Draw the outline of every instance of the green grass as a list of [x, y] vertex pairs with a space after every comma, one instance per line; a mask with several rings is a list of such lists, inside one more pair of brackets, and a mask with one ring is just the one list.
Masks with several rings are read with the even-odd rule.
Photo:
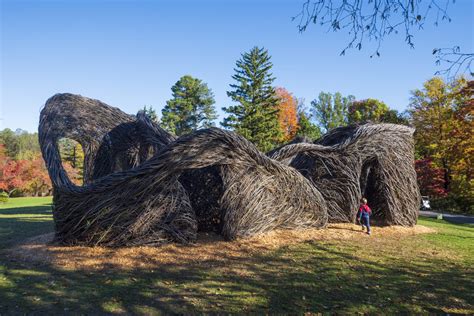
[[[437, 220], [420, 219], [419, 223], [437, 229], [439, 233], [385, 238], [378, 236], [349, 240], [312, 241], [251, 255], [234, 262], [232, 258], [223, 261], [210, 259], [205, 263], [189, 263], [164, 264], [148, 270], [127, 271], [110, 268], [100, 271], [65, 271], [47, 263], [40, 265], [18, 261], [7, 256], [4, 250], [29, 237], [53, 231], [53, 225], [48, 198], [18, 198], [0, 206], [0, 314], [27, 314], [34, 313], [53, 314], [71, 312], [79, 314], [116, 313], [129, 313], [144, 314], [204, 312], [244, 312], [301, 313], [306, 311], [344, 313], [360, 312], [377, 314], [396, 313], [474, 313], [474, 227], [465, 225], [456, 225]], [[234, 264], [247, 273], [238, 275], [226, 272], [228, 264]]]

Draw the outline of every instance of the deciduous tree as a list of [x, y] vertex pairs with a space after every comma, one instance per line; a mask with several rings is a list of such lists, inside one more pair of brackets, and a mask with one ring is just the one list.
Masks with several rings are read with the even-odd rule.
[[286, 142], [292, 139], [296, 135], [298, 128], [297, 105], [297, 101], [295, 97], [284, 88], [279, 87], [275, 90], [278, 100], [278, 120], [281, 133], [281, 142]]
[[5, 146], [0, 144], [0, 189], [6, 192], [9, 196], [15, 192], [19, 192], [25, 194], [29, 194], [37, 196], [43, 193], [49, 193], [52, 189], [50, 180], [43, 160], [40, 153], [36, 153], [36, 156], [30, 160], [15, 160], [5, 155]]
[[315, 140], [321, 137], [322, 134], [320, 128], [316, 125], [311, 122], [310, 117], [306, 112], [303, 111], [299, 113], [298, 127], [299, 127], [296, 135], [298, 136], [307, 137], [311, 139], [311, 140]]
[[4, 148], [5, 155], [9, 157], [13, 158], [17, 156], [20, 150], [20, 147], [18, 139], [15, 134], [11, 129], [7, 128], [0, 132], [0, 144], [3, 144]]
[[415, 136], [416, 149], [419, 156], [431, 158], [435, 167], [443, 169], [444, 189], [449, 193], [453, 188], [453, 181], [458, 182], [457, 178], [462, 176], [457, 170], [460, 165], [464, 165], [466, 161], [464, 157], [472, 157], [472, 116], [463, 111], [469, 111], [469, 103], [462, 93], [467, 81], [461, 78], [448, 83], [436, 76], [424, 83], [424, 87], [413, 91], [410, 103], [411, 122], [416, 129]]
[[40, 151], [37, 133], [28, 133], [27, 131], [20, 129], [13, 131], [8, 128], [0, 131], [0, 143], [5, 145], [6, 154], [13, 159], [20, 159], [18, 160], [26, 159], [28, 160], [33, 158]]
[[357, 123], [372, 122], [381, 122], [384, 114], [389, 111], [389, 107], [383, 102], [379, 100], [370, 98], [363, 100], [357, 101], [353, 101], [348, 108], [348, 120], [349, 124]]
[[388, 123], [408, 125], [408, 119], [396, 110], [392, 109], [382, 101], [375, 99], [369, 98], [364, 100], [354, 101], [349, 105], [348, 112], [348, 124], [360, 124], [368, 122], [377, 123]]
[[452, 165], [453, 178], [452, 185], [452, 190], [461, 196], [470, 198], [474, 203], [474, 113], [474, 81], [468, 81], [458, 94], [455, 95], [455, 100], [453, 128], [449, 136], [453, 142], [452, 146], [454, 150], [450, 151], [454, 162]]
[[14, 192], [18, 190], [23, 189], [25, 185], [25, 170], [24, 166], [26, 162], [25, 160], [14, 160], [6, 155], [6, 151], [4, 145], [0, 145], [0, 189], [6, 192], [10, 196]]
[[415, 168], [417, 175], [417, 179], [421, 194], [433, 197], [445, 197], [448, 193], [445, 187], [445, 183], [443, 170], [434, 166], [432, 161], [429, 157], [424, 159], [420, 159], [415, 161]]
[[18, 188], [34, 196], [38, 196], [44, 194], [48, 194], [52, 189], [51, 181], [49, 177], [48, 173], [41, 155], [38, 155], [29, 161], [24, 161], [20, 176], [23, 178], [23, 185]]
[[316, 100], [311, 101], [311, 111], [319, 126], [326, 132], [334, 128], [347, 125], [348, 121], [348, 108], [355, 98], [351, 95], [344, 97], [341, 93], [337, 92], [334, 94], [323, 92], [321, 92]]
[[14, 173], [15, 175], [14, 169], [16, 168], [16, 164], [11, 158], [7, 156], [6, 152], [7, 152], [4, 144], [0, 144], [0, 190], [4, 191], [9, 195], [16, 189], [15, 185], [14, 180], [15, 182]]

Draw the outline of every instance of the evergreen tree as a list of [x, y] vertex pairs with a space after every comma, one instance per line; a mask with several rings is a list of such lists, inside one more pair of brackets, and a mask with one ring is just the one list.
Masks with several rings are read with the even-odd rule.
[[159, 123], [159, 120], [158, 115], [155, 110], [152, 106], [146, 106], [146, 104], [143, 108], [143, 110], [145, 114], [151, 121], [155, 123]]
[[383, 114], [381, 118], [381, 122], [385, 123], [389, 123], [405, 125], [409, 125], [408, 113], [406, 111], [401, 113], [396, 110], [391, 109], [387, 111], [387, 112]]
[[271, 57], [266, 49], [255, 47], [248, 52], [244, 53], [236, 63], [235, 73], [232, 77], [236, 83], [229, 85], [233, 90], [226, 93], [236, 104], [222, 109], [229, 114], [221, 124], [225, 127], [235, 131], [255, 144], [261, 151], [266, 151], [272, 148], [278, 141], [281, 136], [278, 119], [278, 101], [272, 83], [275, 79], [270, 71], [273, 65], [270, 61]]
[[215, 101], [212, 91], [208, 88], [207, 84], [198, 79], [188, 75], [185, 75], [179, 79], [171, 89], [173, 98], [167, 101], [166, 105], [162, 111], [162, 124], [164, 128], [178, 136], [189, 133], [200, 128], [207, 128], [213, 126], [213, 121], [217, 118], [214, 106]]
[[85, 156], [81, 145], [76, 141], [71, 139], [65, 138], [61, 138], [58, 143], [61, 159], [63, 163], [67, 163], [70, 167], [65, 169], [67, 170], [72, 168], [74, 170], [71, 170], [74, 175], [74, 180], [78, 180], [82, 181], [83, 175], [84, 164], [84, 160]]

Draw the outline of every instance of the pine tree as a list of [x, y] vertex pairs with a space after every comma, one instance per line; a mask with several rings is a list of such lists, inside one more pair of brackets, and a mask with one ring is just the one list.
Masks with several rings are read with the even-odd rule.
[[62, 161], [70, 166], [65, 168], [68, 169], [72, 172], [68, 176], [74, 175], [72, 181], [82, 181], [83, 177], [84, 161], [84, 152], [81, 145], [76, 141], [67, 138], [63, 138], [59, 140], [59, 148]]
[[213, 92], [208, 88], [207, 84], [198, 79], [188, 75], [185, 75], [179, 79], [171, 89], [173, 98], [167, 101], [166, 105], [162, 111], [162, 117], [161, 121], [164, 128], [178, 136], [189, 133], [200, 128], [207, 128], [213, 126], [213, 121], [217, 118], [214, 106], [215, 102]]
[[243, 54], [241, 58], [236, 63], [235, 73], [232, 77], [236, 83], [229, 85], [233, 90], [226, 93], [237, 104], [223, 109], [228, 115], [221, 124], [225, 127], [235, 131], [255, 144], [261, 151], [266, 151], [272, 148], [278, 141], [281, 137], [278, 119], [278, 101], [272, 83], [275, 79], [270, 71], [273, 65], [270, 61], [271, 57], [266, 49], [255, 47]]
[[155, 123], [159, 123], [159, 119], [158, 115], [155, 110], [150, 104], [150, 106], [146, 106], [146, 104], [143, 108], [143, 111], [148, 118], [153, 122]]

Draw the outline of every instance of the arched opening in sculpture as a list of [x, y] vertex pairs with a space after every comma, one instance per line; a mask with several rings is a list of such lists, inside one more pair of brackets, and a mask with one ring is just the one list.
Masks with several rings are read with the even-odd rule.
[[358, 212], [360, 197], [367, 196], [369, 206], [374, 210], [373, 219], [381, 225], [395, 225], [412, 226], [416, 224], [420, 197], [413, 162], [414, 156], [413, 129], [406, 126], [391, 124], [365, 124], [336, 128], [314, 143], [296, 143], [285, 145], [270, 153], [271, 158], [284, 162], [297, 170], [311, 181], [319, 190], [328, 204], [329, 222], [345, 222], [354, 223]]
[[386, 198], [383, 191], [383, 184], [381, 174], [380, 165], [376, 157], [366, 161], [362, 166], [360, 178], [360, 186], [361, 196], [367, 199], [372, 211], [372, 217], [374, 224], [385, 225], [387, 220], [386, 215], [387, 205]]
[[210, 166], [199, 169], [192, 169], [185, 172], [180, 176], [179, 181], [189, 194], [190, 200], [198, 221], [198, 232], [214, 232], [219, 234], [222, 232], [225, 214], [221, 206], [220, 201], [224, 192], [224, 185], [219, 166]]
[[70, 179], [77, 185], [82, 185], [84, 181], [83, 182], [84, 159], [84, 151], [82, 145], [77, 141], [71, 138], [63, 137], [58, 140], [58, 148], [61, 159], [62, 165]]

